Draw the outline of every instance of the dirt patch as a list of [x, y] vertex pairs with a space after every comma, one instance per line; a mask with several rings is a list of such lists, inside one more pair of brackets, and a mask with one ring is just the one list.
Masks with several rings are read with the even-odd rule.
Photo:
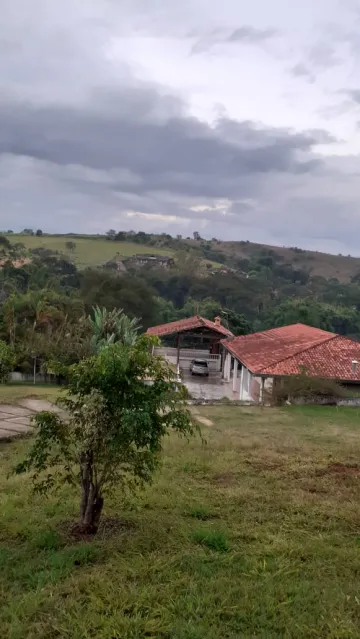
[[330, 492], [318, 484], [306, 482], [305, 482], [299, 486], [302, 491], [312, 494], [326, 495]]
[[245, 463], [253, 468], [258, 471], [276, 471], [282, 468], [283, 467], [283, 463], [279, 462], [274, 462], [259, 460], [254, 461], [250, 460], [246, 460]]
[[226, 473], [221, 473], [214, 476], [213, 479], [217, 484], [224, 486], [231, 486], [235, 484], [236, 482], [236, 476], [234, 473], [228, 472], [224, 472]]
[[322, 476], [330, 474], [334, 475], [347, 476], [360, 476], [360, 466], [357, 464], [355, 464], [331, 463], [325, 468], [317, 470], [315, 474], [318, 476]]
[[196, 421], [200, 422], [202, 425], [209, 426], [209, 427], [214, 425], [213, 421], [207, 418], [196, 414], [195, 417]]
[[102, 518], [96, 535], [84, 533], [79, 524], [72, 521], [66, 520], [59, 523], [59, 531], [68, 543], [71, 543], [84, 541], [105, 540], [118, 535], [129, 533], [135, 529], [135, 524], [131, 521], [127, 521], [115, 516], [107, 516]]

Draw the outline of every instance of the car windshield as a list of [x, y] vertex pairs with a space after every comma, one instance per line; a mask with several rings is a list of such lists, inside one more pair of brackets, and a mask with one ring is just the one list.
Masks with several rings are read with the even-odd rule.
[[194, 363], [194, 365], [198, 366], [207, 367], [207, 362], [203, 360], [195, 360]]

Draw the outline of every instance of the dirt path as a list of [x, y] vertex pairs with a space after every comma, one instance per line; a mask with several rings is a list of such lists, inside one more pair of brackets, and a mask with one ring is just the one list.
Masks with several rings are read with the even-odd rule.
[[196, 420], [197, 421], [203, 425], [208, 426], [212, 426], [215, 424], [211, 420], [199, 414], [199, 412], [196, 408], [192, 407], [191, 411]]
[[59, 412], [58, 408], [46, 400], [36, 399], [29, 399], [20, 400], [17, 404], [0, 404], [0, 439], [6, 439], [13, 438], [24, 433], [31, 432], [32, 428], [31, 421], [32, 417], [41, 411], [47, 410], [45, 411]]

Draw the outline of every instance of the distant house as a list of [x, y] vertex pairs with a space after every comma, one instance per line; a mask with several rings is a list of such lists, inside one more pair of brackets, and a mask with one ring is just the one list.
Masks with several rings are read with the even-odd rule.
[[330, 379], [348, 386], [360, 385], [360, 343], [343, 336], [301, 324], [296, 324], [247, 335], [222, 340], [224, 354], [223, 377], [231, 385], [236, 399], [262, 402], [266, 391], [271, 393], [275, 380], [301, 374], [305, 370], [309, 376]]
[[141, 266], [158, 267], [167, 269], [174, 265], [174, 258], [164, 255], [142, 254], [138, 254], [128, 258], [125, 262], [127, 267], [130, 268], [143, 267]]
[[124, 263], [120, 258], [118, 255], [113, 259], [104, 264], [104, 268], [116, 271], [119, 275], [127, 273], [127, 269]]

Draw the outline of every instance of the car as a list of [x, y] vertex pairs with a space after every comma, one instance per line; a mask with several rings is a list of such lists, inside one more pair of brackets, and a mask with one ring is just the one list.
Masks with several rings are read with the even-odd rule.
[[195, 359], [191, 361], [190, 367], [190, 371], [192, 375], [209, 376], [209, 369], [208, 362], [205, 360]]

